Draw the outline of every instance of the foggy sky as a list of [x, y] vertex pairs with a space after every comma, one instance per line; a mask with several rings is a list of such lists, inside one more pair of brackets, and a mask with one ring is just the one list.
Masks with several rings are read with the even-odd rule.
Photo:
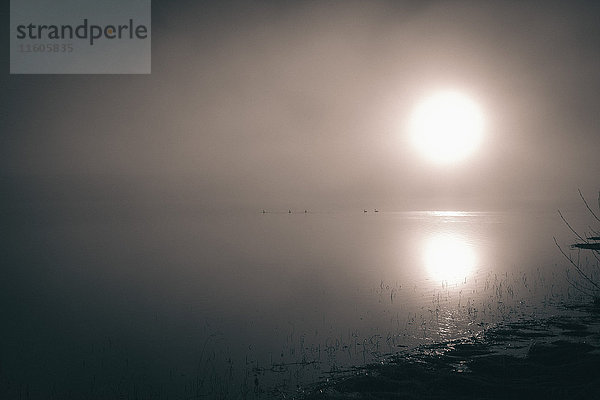
[[[359, 207], [389, 209], [477, 209], [521, 207], [552, 208], [578, 202], [577, 187], [594, 198], [600, 186], [600, 111], [597, 97], [600, 92], [600, 26], [597, 22], [600, 6], [574, 2], [486, 2], [477, 1], [387, 2], [382, 1], [209, 3], [154, 1], [152, 9], [152, 75], [45, 75], [8, 75], [7, 51], [3, 56], [0, 103], [0, 174], [8, 201], [167, 201], [188, 202], [214, 208], [281, 209], [295, 208], [325, 210]], [[487, 129], [481, 150], [452, 168], [435, 166], [416, 153], [407, 139], [406, 123], [412, 109], [423, 96], [446, 87], [462, 91], [477, 100], [485, 111]]]

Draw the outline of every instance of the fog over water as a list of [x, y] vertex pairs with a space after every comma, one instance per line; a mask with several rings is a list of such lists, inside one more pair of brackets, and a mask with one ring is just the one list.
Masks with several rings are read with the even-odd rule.
[[[257, 367], [268, 369], [259, 379], [263, 385], [308, 385], [317, 381], [324, 373], [376, 360], [380, 356], [417, 345], [471, 336], [496, 323], [536, 315], [553, 315], [556, 304], [578, 296], [565, 282], [566, 266], [551, 238], [555, 236], [568, 245], [571, 234], [556, 213], [456, 212], [332, 212], [208, 213], [187, 208], [170, 208], [123, 218], [119, 209], [92, 210], [101, 214], [68, 219], [10, 224], [3, 229], [8, 267], [4, 271], [3, 312], [7, 328], [4, 343], [5, 393], [17, 393], [19, 381], [40, 399], [50, 386], [59, 393], [131, 393], [137, 387], [148, 396], [189, 394], [196, 379], [213, 379], [202, 384], [202, 391], [228, 390], [233, 399], [244, 384], [252, 389]], [[429, 249], [426, 243], [433, 237], [455, 239], [453, 249], [469, 249], [474, 259], [471, 269], [452, 280], [432, 274], [427, 267], [428, 251], [447, 261], [450, 269], [457, 252], [440, 247]], [[304, 363], [298, 372], [286, 372], [296, 363]], [[586, 222], [571, 214], [574, 227]], [[281, 365], [282, 373], [273, 373], [271, 365]]]
[[[600, 167], [598, 94], [600, 90], [599, 3], [546, 1], [516, 2], [458, 1], [206, 2], [152, 1], [152, 75], [9, 75], [7, 55], [0, 56], [4, 70], [0, 78], [0, 238], [2, 246], [0, 277], [0, 397], [13, 398], [218, 398], [264, 398], [267, 387], [280, 387], [288, 394], [352, 367], [380, 361], [397, 351], [477, 335], [497, 323], [554, 315], [557, 305], [582, 300], [566, 279], [567, 262], [552, 239], [588, 267], [596, 264], [590, 254], [568, 249], [577, 240], [555, 211], [559, 208], [577, 231], [590, 233], [592, 221], [577, 193], [578, 187], [595, 208]], [[421, 99], [446, 88], [459, 91], [481, 107], [486, 125], [479, 148], [452, 165], [437, 166], [413, 148], [408, 130], [410, 116]]]

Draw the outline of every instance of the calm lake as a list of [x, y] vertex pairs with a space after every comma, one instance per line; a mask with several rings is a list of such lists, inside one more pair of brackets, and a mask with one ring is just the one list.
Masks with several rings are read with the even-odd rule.
[[[206, 213], [189, 206], [136, 208], [92, 205], [75, 209], [21, 211], [2, 227], [3, 259], [1, 301], [2, 332], [0, 367], [0, 395], [4, 398], [262, 398], [298, 394], [311, 385], [346, 372], [353, 367], [381, 361], [388, 355], [426, 345], [472, 336], [497, 323], [552, 316], [561, 303], [578, 301], [578, 294], [566, 282], [567, 263], [554, 244], [554, 236], [565, 250], [575, 239], [554, 209], [542, 212], [356, 211], [337, 212], [299, 211]], [[586, 217], [580, 210], [565, 213], [575, 228], [587, 231]]]

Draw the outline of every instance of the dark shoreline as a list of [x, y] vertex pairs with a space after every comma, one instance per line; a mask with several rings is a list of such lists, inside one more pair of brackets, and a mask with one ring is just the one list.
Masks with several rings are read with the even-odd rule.
[[421, 346], [413, 351], [390, 356], [387, 361], [358, 368], [345, 376], [321, 384], [302, 397], [306, 400], [353, 399], [590, 399], [600, 397], [600, 309], [584, 306], [568, 307], [573, 315], [556, 316], [538, 320], [533, 319], [499, 324], [486, 330], [482, 335], [453, 341]]

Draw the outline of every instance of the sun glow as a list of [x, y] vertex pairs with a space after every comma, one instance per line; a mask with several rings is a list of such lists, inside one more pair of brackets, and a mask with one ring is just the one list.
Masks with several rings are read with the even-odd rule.
[[425, 246], [425, 265], [428, 272], [433, 279], [450, 283], [454, 283], [462, 280], [471, 274], [475, 267], [476, 259], [473, 249], [463, 237], [453, 234], [440, 234], [430, 237]]
[[418, 150], [425, 156], [434, 162], [441, 164], [448, 164], [461, 160], [478, 148], [482, 139], [484, 124], [483, 114], [478, 104], [465, 95], [457, 92], [448, 91], [437, 93], [423, 100], [415, 109], [412, 116], [409, 129], [414, 143]]

